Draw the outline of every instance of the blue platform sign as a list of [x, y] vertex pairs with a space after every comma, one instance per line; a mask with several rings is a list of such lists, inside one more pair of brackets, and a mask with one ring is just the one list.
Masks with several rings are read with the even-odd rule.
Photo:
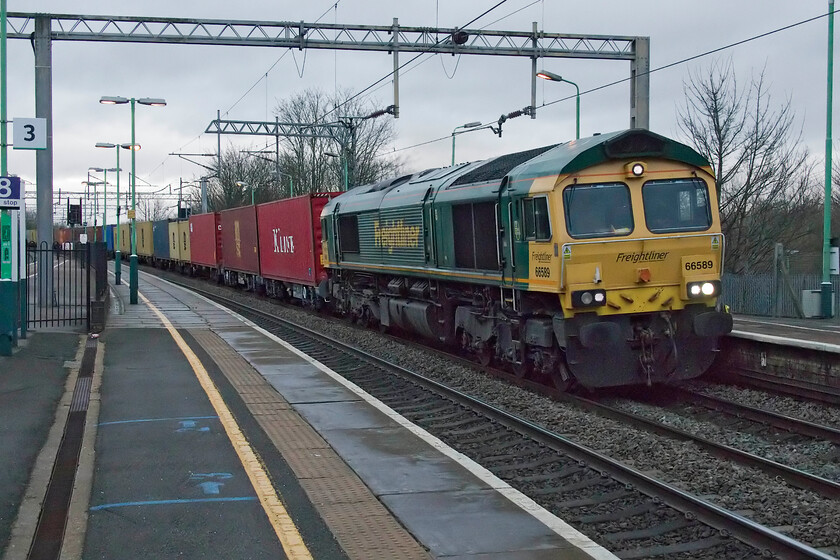
[[22, 206], [21, 201], [23, 197], [21, 190], [21, 181], [19, 177], [0, 177], [0, 208], [10, 209], [20, 209]]

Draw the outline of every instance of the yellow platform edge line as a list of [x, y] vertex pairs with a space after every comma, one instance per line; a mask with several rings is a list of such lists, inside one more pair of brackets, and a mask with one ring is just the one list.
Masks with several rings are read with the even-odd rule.
[[162, 322], [190, 364], [195, 374], [217, 414], [248, 476], [266, 514], [289, 560], [312, 560], [312, 556], [291, 517], [276, 493], [266, 472], [256, 454], [242, 432], [203, 365], [199, 359], [165, 315], [158, 309], [142, 294], [138, 294], [142, 300]]

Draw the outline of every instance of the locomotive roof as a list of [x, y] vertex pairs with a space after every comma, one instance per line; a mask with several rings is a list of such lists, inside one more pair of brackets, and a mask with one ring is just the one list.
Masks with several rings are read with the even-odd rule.
[[448, 188], [453, 186], [490, 182], [508, 176], [513, 181], [555, 175], [568, 175], [609, 160], [622, 159], [638, 159], [654, 157], [677, 161], [703, 168], [709, 168], [709, 162], [696, 151], [688, 146], [644, 129], [630, 129], [603, 134], [559, 144], [532, 149], [471, 163], [459, 164], [452, 167], [426, 170], [415, 174], [355, 187], [328, 203], [328, 209], [350, 197], [378, 193], [380, 200], [389, 191], [406, 183], [432, 185]]
[[560, 174], [570, 174], [612, 159], [630, 159], [655, 157], [678, 161], [699, 167], [709, 167], [708, 161], [692, 148], [683, 144], [644, 129], [628, 129], [594, 136], [564, 143], [521, 164], [511, 173], [518, 179]]

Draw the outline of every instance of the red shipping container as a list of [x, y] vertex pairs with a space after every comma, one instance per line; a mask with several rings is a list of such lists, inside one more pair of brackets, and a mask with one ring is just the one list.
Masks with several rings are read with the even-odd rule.
[[316, 286], [326, 275], [321, 265], [321, 234], [320, 217], [321, 211], [328, 201], [341, 193], [316, 193], [267, 203], [257, 206], [257, 213], [259, 228], [259, 248], [261, 277], [311, 286]]
[[259, 258], [257, 234], [256, 206], [245, 206], [237, 208], [221, 211], [222, 243], [222, 255], [219, 262], [225, 269], [259, 275]]
[[210, 267], [218, 268], [221, 255], [222, 232], [221, 227], [220, 214], [217, 212], [204, 214], [191, 215], [189, 219], [190, 243], [191, 253], [190, 257], [193, 264]]

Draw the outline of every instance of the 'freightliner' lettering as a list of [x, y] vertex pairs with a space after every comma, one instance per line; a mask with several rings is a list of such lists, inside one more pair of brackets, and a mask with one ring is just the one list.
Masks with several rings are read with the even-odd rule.
[[670, 252], [661, 252], [649, 251], [651, 252], [617, 253], [616, 262], [634, 263], [645, 262], [650, 262], [665, 261]]

